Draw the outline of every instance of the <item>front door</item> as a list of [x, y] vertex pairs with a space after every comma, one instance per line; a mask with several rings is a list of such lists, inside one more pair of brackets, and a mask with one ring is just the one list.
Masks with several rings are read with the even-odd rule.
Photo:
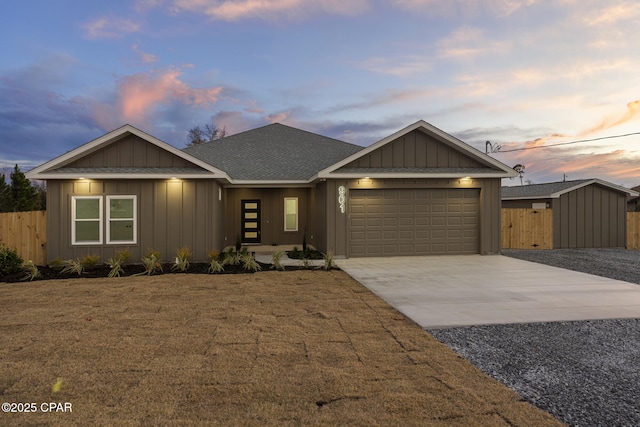
[[260, 200], [241, 200], [241, 212], [242, 216], [241, 220], [242, 236], [242, 243], [261, 243], [260, 234], [261, 234], [260, 227]]

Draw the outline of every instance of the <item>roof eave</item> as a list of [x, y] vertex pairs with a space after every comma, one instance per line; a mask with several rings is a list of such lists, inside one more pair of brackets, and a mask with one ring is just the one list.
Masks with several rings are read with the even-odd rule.
[[34, 176], [30, 177], [25, 174], [29, 179], [46, 180], [53, 180], [102, 179], [110, 180], [149, 179], [170, 179], [174, 178], [179, 179], [217, 179], [229, 181], [228, 177], [214, 174], [201, 174], [177, 173], [173, 174], [169, 173], [88, 173], [84, 174], [70, 173], [42, 173]]
[[413, 179], [418, 178], [451, 178], [455, 179], [470, 178], [507, 178], [511, 177], [508, 173], [495, 171], [497, 172], [485, 173], [465, 173], [455, 172], [437, 173], [395, 173], [391, 172], [387, 173], [369, 173], [365, 172], [361, 173], [339, 173], [335, 172], [331, 173], [319, 173], [316, 178], [325, 179], [355, 179], [367, 177], [368, 178], [391, 179], [389, 178], [404, 179], [409, 178]]
[[524, 200], [543, 199], [552, 199], [559, 198], [559, 196], [545, 195], [538, 195], [534, 196], [515, 196], [501, 197], [501, 200]]
[[271, 188], [279, 188], [302, 187], [312, 187], [314, 183], [310, 180], [239, 180], [230, 180], [228, 187], [232, 187]]

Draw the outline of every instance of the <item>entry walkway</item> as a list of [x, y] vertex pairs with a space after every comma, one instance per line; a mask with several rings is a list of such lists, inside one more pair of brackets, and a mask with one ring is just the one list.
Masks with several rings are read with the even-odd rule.
[[354, 258], [337, 260], [336, 264], [347, 273], [425, 329], [472, 325], [621, 318], [640, 317], [640, 286], [629, 283], [502, 256], [461, 255], [457, 256]]

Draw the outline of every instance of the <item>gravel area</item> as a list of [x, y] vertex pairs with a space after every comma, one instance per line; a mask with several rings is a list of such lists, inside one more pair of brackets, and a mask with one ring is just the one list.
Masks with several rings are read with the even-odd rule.
[[[640, 426], [640, 312], [639, 319], [622, 319], [479, 326], [434, 330], [428, 332], [485, 372], [519, 393], [523, 398], [571, 426]], [[549, 251], [515, 250], [502, 251], [505, 255], [640, 284], [640, 252], [612, 249], [582, 249], [578, 250], [553, 250]]]

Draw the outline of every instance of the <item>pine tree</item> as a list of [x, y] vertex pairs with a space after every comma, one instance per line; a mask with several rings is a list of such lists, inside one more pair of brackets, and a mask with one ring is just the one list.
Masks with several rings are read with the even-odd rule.
[[11, 207], [10, 198], [10, 187], [6, 182], [6, 178], [4, 174], [0, 174], [0, 212], [9, 212]]
[[16, 212], [37, 210], [41, 209], [40, 197], [36, 188], [32, 186], [30, 182], [19, 169], [16, 163], [14, 170], [10, 176], [11, 182], [9, 186], [9, 207], [8, 211], [12, 211]]

